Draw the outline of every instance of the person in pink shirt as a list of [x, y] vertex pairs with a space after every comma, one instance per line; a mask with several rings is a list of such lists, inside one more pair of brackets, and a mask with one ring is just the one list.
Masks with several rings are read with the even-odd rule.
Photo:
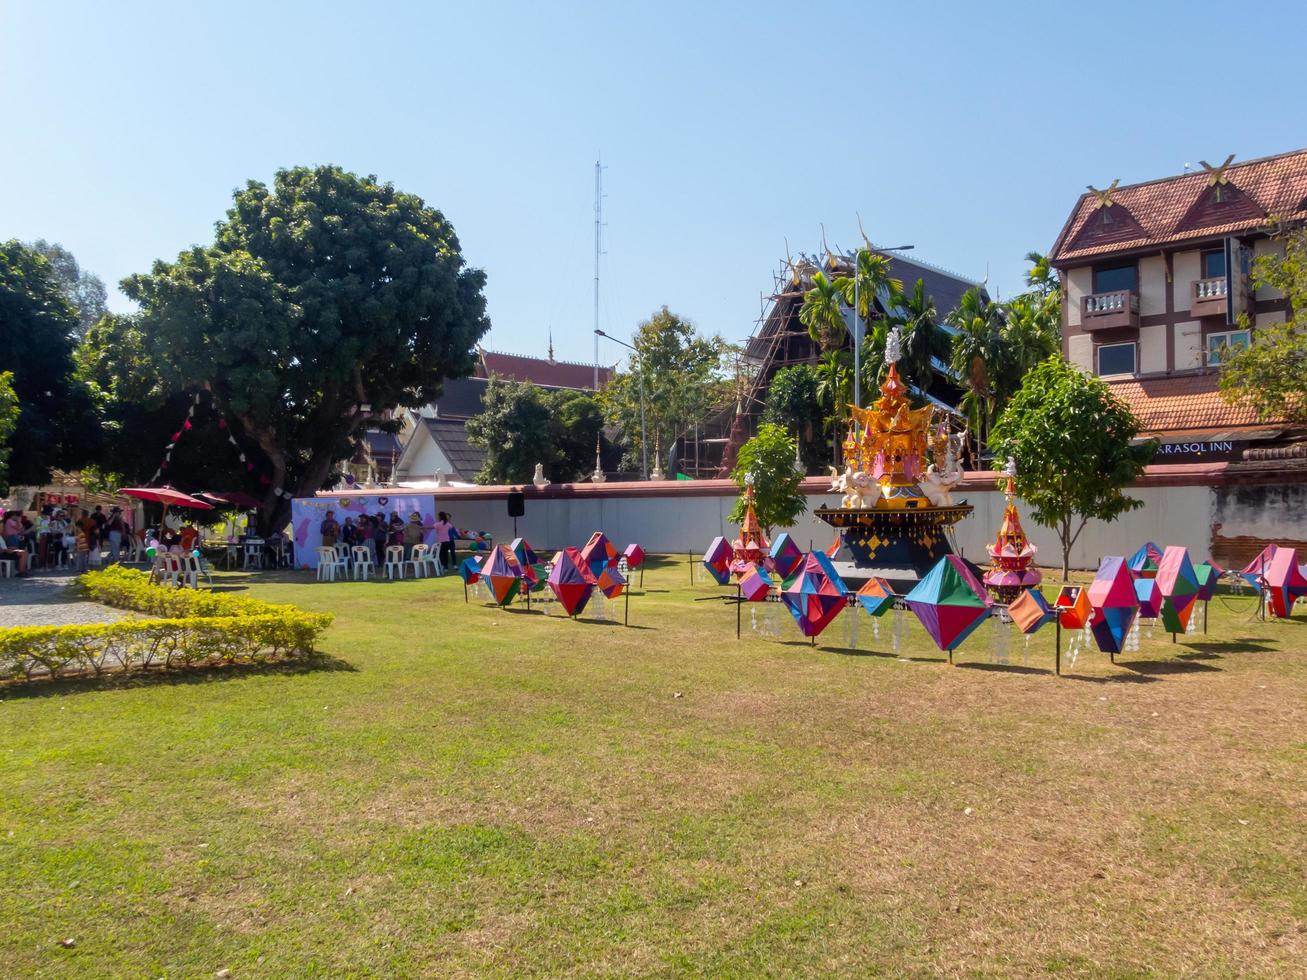
[[444, 512], [439, 512], [437, 521], [434, 526], [435, 536], [440, 561], [442, 566], [447, 569], [453, 569], [455, 558], [454, 541], [456, 530], [448, 514]]

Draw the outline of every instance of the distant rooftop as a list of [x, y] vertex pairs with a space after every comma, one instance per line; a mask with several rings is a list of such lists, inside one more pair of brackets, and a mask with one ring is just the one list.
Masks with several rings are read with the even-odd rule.
[[[479, 349], [479, 362], [472, 377], [485, 379], [492, 375], [509, 380], [529, 382], [546, 387], [592, 390], [594, 380], [594, 365], [562, 360], [543, 358]], [[601, 365], [598, 370], [599, 388], [605, 386], [611, 379], [614, 368]]]

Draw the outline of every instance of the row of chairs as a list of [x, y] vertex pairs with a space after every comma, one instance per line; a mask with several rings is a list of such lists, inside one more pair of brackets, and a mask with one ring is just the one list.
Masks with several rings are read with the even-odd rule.
[[198, 588], [199, 577], [203, 576], [211, 587], [212, 581], [208, 566], [204, 559], [193, 554], [160, 553], [156, 555], [150, 575], [150, 581], [174, 587], [185, 587]]
[[[334, 581], [351, 577], [355, 580], [367, 580], [376, 572], [371, 549], [363, 546], [355, 546], [351, 549], [348, 545], [338, 544], [333, 547], [325, 546], [318, 548], [318, 581]], [[404, 546], [391, 545], [386, 548], [383, 570], [388, 579], [404, 578], [406, 568], [411, 568], [413, 577], [420, 578], [429, 573], [437, 577], [443, 575], [444, 570], [439, 558], [438, 551], [425, 544], [413, 545], [411, 556], [406, 559]]]

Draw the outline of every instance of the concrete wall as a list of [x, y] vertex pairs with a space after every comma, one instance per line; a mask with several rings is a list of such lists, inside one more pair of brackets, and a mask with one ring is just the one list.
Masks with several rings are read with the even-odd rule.
[[[726, 520], [736, 500], [734, 493], [705, 496], [615, 497], [527, 499], [526, 516], [518, 520], [518, 533], [543, 550], [582, 545], [593, 530], [603, 530], [620, 548], [634, 540], [650, 552], [701, 555], [715, 536], [733, 537], [738, 529]], [[1131, 492], [1146, 505], [1110, 524], [1093, 522], [1083, 531], [1071, 555], [1073, 568], [1096, 568], [1101, 555], [1130, 554], [1145, 541], [1186, 546], [1198, 561], [1209, 557], [1214, 494], [1210, 486], [1141, 487]], [[965, 556], [978, 563], [986, 561], [985, 545], [992, 541], [1001, 520], [1005, 499], [997, 490], [969, 490], [957, 496], [975, 506], [975, 512], [956, 527], [956, 546]], [[511, 540], [513, 528], [504, 499], [444, 498], [437, 492], [437, 506], [452, 513], [457, 526], [490, 531], [499, 542]], [[827, 546], [834, 538], [834, 530], [811, 515], [811, 510], [823, 504], [837, 505], [834, 495], [810, 495], [808, 512], [789, 531], [802, 548]], [[1040, 564], [1060, 564], [1060, 550], [1055, 533], [1035, 524], [1026, 505], [1019, 503], [1026, 531], [1040, 550]]]

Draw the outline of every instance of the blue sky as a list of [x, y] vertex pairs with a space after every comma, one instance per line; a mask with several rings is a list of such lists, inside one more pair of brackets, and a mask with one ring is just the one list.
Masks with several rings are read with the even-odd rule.
[[592, 349], [593, 163], [602, 151], [607, 195], [601, 326], [622, 337], [662, 304], [731, 340], [749, 335], [784, 249], [817, 251], [823, 222], [831, 245], [854, 245], [857, 211], [875, 242], [916, 245], [915, 256], [978, 279], [1005, 296], [1020, 289], [1024, 252], [1048, 248], [1083, 186], [1150, 179], [1232, 153], [1244, 159], [1307, 146], [1307, 107], [1296, 45], [1307, 32], [1307, 4], [1271, 2], [1243, 8], [1206, 2], [1069, 4], [845, 3], [820, 18], [802, 4], [258, 3], [0, 2], [0, 86], [6, 104], [0, 139], [0, 238], [59, 240], [111, 285], [111, 306], [129, 308], [113, 287], [121, 277], [210, 237], [236, 186], [287, 165], [330, 162], [387, 179], [439, 207], [454, 224], [469, 262], [487, 271], [491, 348], [542, 354], [551, 327], [559, 357], [589, 362]]

